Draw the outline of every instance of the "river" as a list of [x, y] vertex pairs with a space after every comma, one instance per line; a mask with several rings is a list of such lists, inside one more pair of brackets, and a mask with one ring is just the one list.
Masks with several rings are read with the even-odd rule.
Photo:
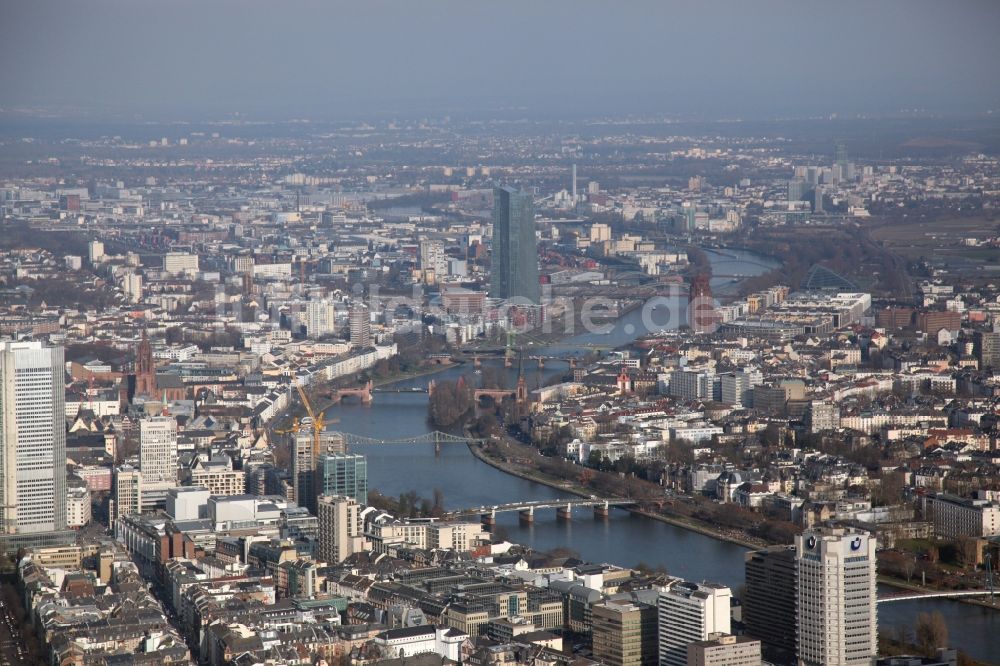
[[[735, 588], [743, 584], [745, 548], [667, 524], [614, 509], [608, 521], [594, 520], [589, 511], [580, 510], [570, 522], [558, 523], [552, 511], [539, 512], [533, 525], [521, 526], [515, 513], [497, 515], [497, 522], [506, 532], [510, 540], [544, 550], [560, 547], [571, 548], [586, 560], [632, 566], [642, 563], [664, 567], [669, 574], [696, 581], [721, 582]], [[443, 444], [437, 455], [432, 444], [354, 445], [352, 451], [365, 454], [368, 460], [369, 487], [391, 496], [412, 490], [429, 499], [436, 487], [442, 491], [447, 510], [525, 500], [542, 500], [570, 496], [559, 490], [511, 476], [475, 459], [464, 444]], [[955, 601], [937, 600], [883, 604], [878, 611], [882, 626], [913, 625], [918, 612], [940, 611], [948, 623], [952, 644], [981, 660], [999, 660], [1000, 613]], [[413, 436], [432, 430], [427, 421], [427, 395], [422, 393], [377, 393], [370, 407], [350, 402], [329, 408], [328, 415], [341, 419], [337, 427], [346, 432], [388, 440]], [[645, 332], [642, 309], [635, 310], [620, 318], [609, 333], [598, 334], [583, 332], [551, 348], [531, 351], [542, 355], [566, 353], [575, 345], [592, 343], [614, 346], [626, 343]], [[741, 251], [706, 252], [713, 264], [725, 262], [727, 271], [746, 275], [767, 271], [773, 264]], [[409, 379], [393, 384], [393, 388], [425, 387], [430, 379], [456, 379], [464, 373], [474, 382], [471, 366], [449, 368], [432, 376]], [[566, 370], [563, 365], [539, 370], [535, 363], [526, 361], [526, 375], [531, 388]], [[494, 366], [511, 388], [516, 380], [517, 368], [505, 369], [497, 362], [483, 361]], [[669, 307], [683, 307], [678, 297]]]

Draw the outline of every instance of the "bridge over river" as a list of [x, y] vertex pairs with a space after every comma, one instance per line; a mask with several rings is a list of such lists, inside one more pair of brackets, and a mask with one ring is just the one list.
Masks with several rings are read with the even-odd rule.
[[592, 508], [595, 518], [608, 518], [611, 507], [626, 507], [639, 505], [636, 501], [592, 497], [578, 499], [529, 501], [508, 503], [464, 509], [447, 513], [446, 518], [458, 518], [479, 516], [484, 525], [492, 527], [496, 522], [496, 514], [518, 512], [521, 523], [530, 523], [534, 522], [536, 511], [555, 509], [555, 513], [558, 520], [571, 520], [573, 508]]
[[963, 598], [993, 596], [994, 590], [984, 589], [986, 590], [963, 590], [949, 591], [911, 592], [899, 594], [880, 596], [876, 599], [878, 603], [898, 602], [931, 599], [942, 598]]
[[433, 443], [436, 450], [440, 450], [441, 444], [467, 444], [471, 442], [483, 442], [481, 438], [454, 435], [440, 431], [433, 431], [423, 434], [393, 439], [374, 438], [347, 432], [339, 432], [348, 446], [353, 444], [372, 445], [402, 445], [425, 444]]

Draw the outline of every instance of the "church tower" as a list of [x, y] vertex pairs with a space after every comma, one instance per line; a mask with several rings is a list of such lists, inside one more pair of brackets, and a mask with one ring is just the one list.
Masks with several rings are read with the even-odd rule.
[[157, 388], [155, 368], [151, 345], [145, 330], [143, 330], [142, 338], [137, 347], [135, 361], [135, 395], [150, 397], [155, 397]]

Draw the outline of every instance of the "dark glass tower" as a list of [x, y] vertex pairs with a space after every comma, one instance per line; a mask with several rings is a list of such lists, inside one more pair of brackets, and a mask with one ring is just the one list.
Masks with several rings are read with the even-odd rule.
[[796, 652], [796, 575], [795, 560], [796, 552], [794, 546], [778, 546], [745, 553], [745, 590], [743, 606], [743, 621], [748, 634], [761, 640], [763, 649], [769, 659], [778, 663], [793, 663]]
[[492, 297], [506, 299], [516, 298], [538, 304], [540, 300], [537, 261], [537, 243], [535, 233], [533, 201], [531, 195], [506, 187], [494, 188], [493, 234], [492, 243], [492, 268], [490, 293]]

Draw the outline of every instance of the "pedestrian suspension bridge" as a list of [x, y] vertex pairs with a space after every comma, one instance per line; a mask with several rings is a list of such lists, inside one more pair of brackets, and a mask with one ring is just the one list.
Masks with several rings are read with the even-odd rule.
[[387, 439], [375, 438], [344, 432], [340, 433], [347, 445], [397, 445], [420, 444], [435, 444], [435, 450], [440, 450], [441, 444], [464, 444], [485, 441], [479, 438], [464, 436], [459, 436], [435, 430], [424, 434], [394, 439]]
[[979, 597], [992, 596], [995, 591], [986, 589], [984, 590], [965, 590], [934, 592], [925, 592], [909, 593], [881, 596], [876, 599], [878, 603], [898, 602], [938, 598], [956, 598]]

